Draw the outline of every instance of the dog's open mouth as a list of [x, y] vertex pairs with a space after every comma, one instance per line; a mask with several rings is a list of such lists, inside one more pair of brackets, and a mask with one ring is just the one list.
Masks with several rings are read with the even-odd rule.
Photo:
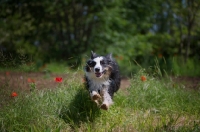
[[104, 73], [98, 72], [95, 73], [96, 77], [101, 77], [103, 74]]
[[106, 71], [102, 71], [104, 72], [97, 72], [95, 73], [96, 77], [99, 77], [97, 78], [104, 76], [102, 75], [106, 73]]

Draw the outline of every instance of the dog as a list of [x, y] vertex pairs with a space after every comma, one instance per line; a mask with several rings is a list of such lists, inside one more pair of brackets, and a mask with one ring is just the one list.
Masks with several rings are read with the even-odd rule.
[[105, 56], [101, 56], [91, 51], [91, 58], [86, 62], [85, 71], [85, 77], [86, 87], [88, 90], [91, 98], [101, 109], [106, 110], [113, 104], [113, 96], [115, 92], [117, 92], [120, 86], [120, 82], [121, 80], [120, 76], [119, 67], [115, 60], [112, 58], [112, 54], [109, 54]]

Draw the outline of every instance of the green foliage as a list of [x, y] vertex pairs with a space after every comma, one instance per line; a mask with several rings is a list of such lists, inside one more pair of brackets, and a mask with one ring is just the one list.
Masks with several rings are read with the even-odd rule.
[[10, 58], [5, 60], [1, 57], [0, 66], [6, 66], [1, 63], [6, 63], [10, 66], [13, 66], [9, 59], [12, 58], [10, 55], [14, 56], [14, 62], [18, 64], [20, 60], [19, 54], [31, 58], [31, 61], [36, 63], [47, 63], [53, 61], [65, 61], [70, 66], [76, 68], [80, 66], [85, 54], [87, 54], [92, 50], [101, 54], [106, 54], [111, 51], [116, 56], [121, 56], [125, 59], [119, 62], [122, 66], [123, 69], [127, 68], [126, 74], [137, 70], [137, 66], [129, 69], [130, 63], [136, 62], [145, 68], [153, 65], [153, 61], [152, 56], [162, 56], [167, 60], [175, 55], [183, 57], [187, 61], [188, 58], [196, 56], [200, 56], [199, 52], [200, 48], [199, 41], [199, 12], [200, 3], [198, 0], [188, 1], [177, 1], [171, 0], [167, 1], [159, 0], [153, 0], [149, 2], [142, 0], [125, 0], [105, 1], [107, 0], [95, 1], [78, 0], [56, 1], [54, 2], [45, 0], [43, 1], [36, 0], [22, 1], [11, 0], [7, 1], [0, 1], [0, 39], [0, 49], [4, 56]]
[[174, 57], [172, 60], [172, 71], [175, 75], [182, 76], [200, 76], [200, 64], [198, 59], [196, 58], [190, 59], [189, 58], [187, 62], [184, 62], [183, 58], [178, 57]]
[[[136, 36], [119, 36], [114, 38], [117, 38], [115, 45], [114, 43], [115, 48], [114, 48], [111, 46], [108, 47], [107, 52], [109, 52], [113, 53], [114, 56], [118, 62], [120, 66], [122, 73], [123, 74], [127, 75], [131, 73], [136, 73], [136, 71], [140, 68], [136, 63], [136, 62], [141, 65], [143, 66], [147, 66], [147, 62], [148, 64], [152, 56], [149, 56], [149, 55], [152, 51], [152, 44], [148, 42], [148, 38], [146, 36], [142, 35], [138, 35]], [[126, 49], [128, 50], [123, 50]]]

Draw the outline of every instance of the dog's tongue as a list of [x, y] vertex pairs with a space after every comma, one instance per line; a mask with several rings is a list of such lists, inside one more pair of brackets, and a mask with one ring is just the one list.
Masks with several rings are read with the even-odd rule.
[[103, 74], [100, 73], [95, 73], [96, 77], [99, 77]]

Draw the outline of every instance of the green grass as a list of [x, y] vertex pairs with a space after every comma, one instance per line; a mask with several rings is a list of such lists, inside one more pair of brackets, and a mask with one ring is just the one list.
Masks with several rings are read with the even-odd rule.
[[72, 67], [70, 70], [69, 66], [66, 66], [68, 65], [64, 63], [52, 62], [50, 63], [40, 63], [42, 64], [34, 63], [25, 63], [17, 66], [11, 67], [0, 67], [0, 72], [10, 71], [19, 72], [42, 72], [51, 73], [51, 72], [60, 74], [63, 73], [67, 73], [72, 72]]
[[45, 69], [44, 70], [56, 73], [66, 73], [71, 72], [72, 69], [68, 68], [70, 67], [66, 65], [68, 64], [62, 63], [50, 62], [52, 63], [47, 64]]
[[172, 62], [172, 71], [175, 75], [186, 76], [200, 76], [200, 63], [198, 58], [191, 58], [187, 60], [187, 62], [184, 61], [183, 58], [179, 57], [174, 57], [176, 58], [173, 58], [171, 62]]
[[[0, 106], [0, 131], [4, 132], [9, 131], [49, 131], [57, 132], [62, 131], [89, 131], [93, 132], [118, 131], [153, 131], [186, 131], [184, 132], [193, 131], [200, 131], [200, 91], [191, 91], [183, 89], [177, 85], [174, 85], [172, 80], [169, 78], [156, 78], [141, 71], [131, 78], [131, 85], [127, 90], [121, 89], [114, 95], [114, 105], [107, 111], [99, 109], [90, 99], [88, 93], [84, 88], [83, 84], [75, 79], [69, 80], [65, 80], [66, 82], [61, 84], [56, 88], [52, 90], [39, 90], [29, 93], [20, 92], [17, 97], [13, 98], [7, 97], [10, 95], [10, 91], [4, 90], [0, 86], [0, 93], [4, 98], [0, 99], [3, 106]], [[147, 80], [143, 82], [140, 80], [141, 75], [146, 75]]]

